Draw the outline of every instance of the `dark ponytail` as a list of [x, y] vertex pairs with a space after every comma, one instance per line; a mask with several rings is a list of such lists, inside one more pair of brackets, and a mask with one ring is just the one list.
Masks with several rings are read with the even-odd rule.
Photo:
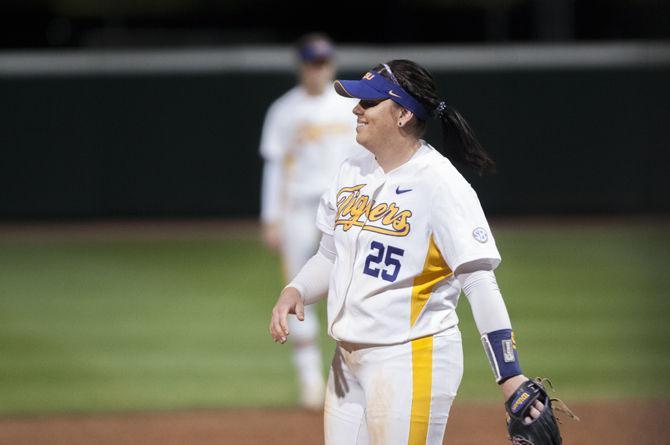
[[[474, 169], [478, 174], [491, 173], [495, 171], [495, 163], [477, 139], [471, 127], [462, 115], [455, 109], [439, 99], [433, 77], [427, 70], [414, 62], [409, 60], [393, 60], [385, 64], [390, 68], [391, 74], [383, 64], [376, 66], [374, 70], [397, 83], [407, 91], [441, 122], [445, 154], [452, 160], [465, 163]], [[424, 134], [428, 123], [415, 117], [412, 124], [419, 138]]]
[[441, 122], [443, 137], [443, 143], [446, 148], [453, 147], [457, 150], [452, 150], [458, 161], [464, 162], [471, 166], [479, 175], [495, 172], [495, 163], [490, 156], [477, 139], [471, 127], [462, 115], [455, 109], [447, 105], [441, 115], [437, 117]]

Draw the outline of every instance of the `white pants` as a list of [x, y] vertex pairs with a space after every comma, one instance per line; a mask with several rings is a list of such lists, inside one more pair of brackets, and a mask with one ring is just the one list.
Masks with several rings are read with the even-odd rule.
[[463, 373], [463, 357], [460, 331], [455, 327], [442, 333], [398, 345], [384, 346], [369, 346], [338, 343], [331, 366], [327, 388], [324, 417], [325, 445], [441, 445], [451, 405], [456, 395]]
[[[291, 202], [286, 205], [281, 227], [282, 239], [281, 254], [286, 284], [295, 277], [302, 267], [317, 251], [320, 237], [320, 232], [316, 226], [316, 215], [318, 207], [318, 200], [312, 201]], [[289, 329], [291, 333], [290, 341], [297, 343], [312, 342], [317, 338], [319, 329], [318, 316], [314, 305], [306, 305], [305, 310], [305, 319], [302, 323], [293, 316], [288, 317]]]

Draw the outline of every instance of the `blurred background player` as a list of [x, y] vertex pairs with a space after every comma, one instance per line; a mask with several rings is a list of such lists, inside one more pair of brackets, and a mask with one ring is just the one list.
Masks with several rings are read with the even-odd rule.
[[[341, 162], [359, 149], [354, 143], [356, 122], [351, 112], [352, 102], [337, 95], [332, 87], [335, 73], [333, 44], [325, 34], [314, 33], [303, 36], [297, 43], [298, 69], [298, 84], [276, 100], [267, 111], [261, 137], [260, 151], [264, 161], [261, 217], [264, 243], [271, 249], [280, 253], [286, 282], [293, 278], [305, 263], [316, 251], [320, 234], [315, 225], [316, 214], [320, 197], [332, 181]], [[322, 367], [322, 356], [318, 343], [319, 323], [315, 308], [309, 305], [304, 322], [291, 318], [293, 358], [298, 377], [301, 406], [312, 409], [322, 409], [325, 389]]]

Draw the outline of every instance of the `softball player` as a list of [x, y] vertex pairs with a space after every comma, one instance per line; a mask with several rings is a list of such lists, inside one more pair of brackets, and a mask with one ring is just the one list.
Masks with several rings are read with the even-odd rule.
[[[268, 110], [264, 123], [260, 149], [264, 162], [261, 216], [265, 243], [271, 248], [280, 252], [287, 281], [296, 274], [317, 249], [320, 232], [314, 225], [320, 195], [327, 189], [337, 172], [338, 165], [355, 150], [364, 151], [354, 143], [355, 131], [355, 117], [350, 114], [352, 101], [341, 98], [331, 87], [334, 73], [332, 44], [324, 35], [313, 34], [301, 38], [298, 47], [300, 83], [275, 101]], [[308, 408], [322, 409], [324, 394], [321, 353], [318, 346], [318, 318], [313, 308], [308, 308], [307, 322], [297, 323], [295, 319], [288, 321], [292, 331], [293, 355], [301, 391], [301, 404]]]
[[[455, 308], [462, 290], [468, 299], [492, 370], [506, 401], [526, 379], [520, 368], [510, 320], [493, 272], [500, 262], [500, 255], [476, 193], [448, 159], [422, 139], [428, 118], [436, 117], [442, 125], [445, 146], [451, 159], [463, 161], [481, 173], [494, 166], [461, 114], [438, 98], [432, 75], [412, 61], [396, 60], [375, 67], [357, 81], [335, 81], [335, 89], [341, 95], [361, 99], [352, 111], [357, 116], [357, 140], [369, 152], [344, 161], [332, 186], [322, 197], [316, 222], [322, 234], [319, 250], [281, 293], [272, 313], [270, 332], [275, 341], [284, 342], [291, 331], [286, 322], [288, 312], [306, 321], [304, 307], [319, 299], [327, 289], [328, 333], [338, 342], [329, 375], [324, 413], [326, 444], [442, 444], [447, 419], [463, 373], [462, 345]], [[525, 422], [538, 417], [545, 406], [535, 401]]]

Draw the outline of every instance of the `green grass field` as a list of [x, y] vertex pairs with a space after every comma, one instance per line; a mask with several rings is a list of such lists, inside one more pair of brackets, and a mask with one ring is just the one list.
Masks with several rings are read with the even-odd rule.
[[[277, 258], [267, 253], [254, 237], [231, 240], [113, 241], [0, 240], [0, 413], [8, 414], [76, 411], [112, 411], [198, 407], [291, 405], [297, 394], [288, 347], [274, 344], [267, 333], [269, 314], [281, 284]], [[670, 390], [657, 383], [670, 374], [670, 275], [665, 268], [670, 262], [670, 232], [667, 227], [618, 224], [586, 227], [502, 228], [495, 231], [504, 262], [496, 272], [514, 324], [523, 367], [527, 374], [550, 376], [565, 399], [669, 397]], [[459, 307], [466, 362], [459, 400], [499, 400], [500, 396], [482, 350], [466, 298]], [[333, 345], [324, 334], [323, 343], [328, 361]]]

